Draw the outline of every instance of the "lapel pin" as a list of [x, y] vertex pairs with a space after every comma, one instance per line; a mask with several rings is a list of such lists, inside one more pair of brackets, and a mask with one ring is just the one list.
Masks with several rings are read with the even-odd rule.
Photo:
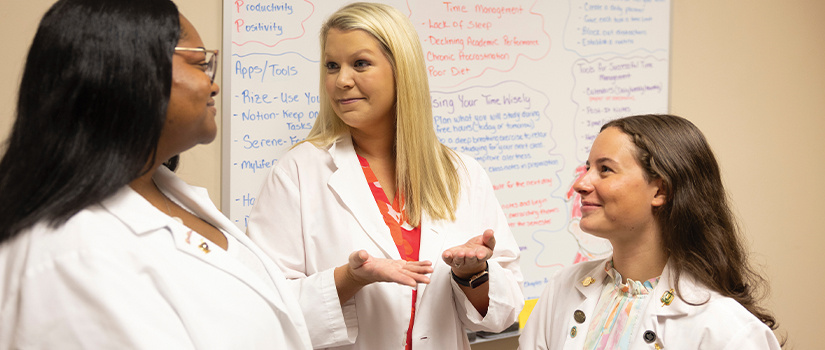
[[581, 324], [582, 323], [586, 320], [586, 316], [584, 312], [580, 310], [576, 310], [574, 313], [574, 318], [576, 322]]
[[674, 298], [674, 289], [670, 289], [664, 293], [660, 300], [663, 303], [662, 306], [668, 306], [673, 302]]
[[208, 244], [204, 241], [202, 240], [200, 245], [198, 247], [205, 253], [209, 253], [210, 251]]
[[589, 276], [584, 279], [583, 278], [582, 282], [581, 282], [584, 287], [588, 287], [590, 285], [595, 282], [595, 279], [592, 277]]

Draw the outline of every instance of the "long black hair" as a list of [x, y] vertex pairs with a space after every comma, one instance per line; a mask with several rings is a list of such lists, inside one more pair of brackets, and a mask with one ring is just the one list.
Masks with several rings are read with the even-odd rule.
[[28, 55], [20, 87], [15, 122], [0, 164], [0, 243], [8, 240], [23, 230], [43, 220], [57, 227], [82, 209], [111, 195], [146, 171], [147, 161], [152, 161], [164, 122], [171, 89], [172, 56], [180, 34], [179, 12], [170, 0], [59, 0], [42, 18]]

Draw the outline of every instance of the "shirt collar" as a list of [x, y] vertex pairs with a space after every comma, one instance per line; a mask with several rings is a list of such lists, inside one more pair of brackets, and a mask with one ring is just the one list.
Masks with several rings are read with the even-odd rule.
[[612, 280], [614, 287], [624, 293], [632, 295], [646, 295], [651, 293], [659, 283], [661, 276], [652, 278], [642, 282], [627, 278], [627, 283], [622, 283], [623, 277], [615, 268], [613, 264], [613, 260], [609, 259], [605, 263], [604, 269], [607, 274], [608, 278]]

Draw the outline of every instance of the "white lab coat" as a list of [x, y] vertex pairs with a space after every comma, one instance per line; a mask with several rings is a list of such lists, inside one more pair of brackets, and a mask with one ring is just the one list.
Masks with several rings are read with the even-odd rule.
[[41, 222], [0, 246], [0, 349], [260, 349], [310, 349], [311, 345], [305, 322], [295, 297], [278, 267], [213, 205], [204, 189], [189, 186], [162, 166], [154, 179], [168, 195], [203, 219], [234, 237], [230, 244], [243, 244], [257, 257], [264, 268], [257, 273], [218, 247], [206, 242], [209, 253], [200, 247], [203, 238], [158, 210], [127, 186], [99, 204], [87, 207], [56, 229]]
[[[671, 280], [671, 270], [666, 266], [658, 284], [650, 295], [652, 299], [644, 311], [631, 337], [630, 349], [655, 349], [656, 344], [665, 349], [780, 349], [777, 339], [769, 328], [733, 299], [722, 296], [698, 284], [690, 275], [683, 273], [678, 287], [674, 287]], [[559, 272], [546, 287], [534, 308], [519, 339], [521, 349], [527, 350], [540, 349], [582, 349], [587, 336], [587, 331], [604, 284], [608, 277], [604, 268], [606, 260], [597, 260], [568, 267]], [[665, 305], [660, 299], [670, 289], [678, 290], [687, 301], [701, 305], [690, 305], [675, 295], [670, 305]], [[576, 310], [583, 311], [586, 318], [583, 323], [578, 323], [573, 316]], [[652, 331], [656, 336], [655, 341], [649, 343], [644, 340], [645, 331]], [[587, 287], [582, 282], [589, 276], [596, 280]], [[577, 327], [577, 336], [571, 337], [571, 329]]]
[[[282, 268], [287, 278], [292, 279], [304, 290], [324, 290], [336, 294], [331, 276], [335, 267], [345, 264], [351, 252], [364, 248], [370, 255], [383, 258], [400, 259], [397, 248], [370, 191], [350, 138], [347, 134], [328, 149], [319, 149], [309, 143], [303, 143], [285, 154], [271, 171], [251, 213], [247, 232]], [[422, 219], [420, 259], [434, 262], [430, 285], [419, 284], [412, 349], [470, 349], [465, 330], [499, 332], [514, 323], [523, 305], [522, 278], [518, 263], [519, 251], [484, 169], [473, 159], [461, 155], [464, 166], [459, 165], [462, 187], [455, 222], [435, 221], [426, 217]], [[343, 308], [319, 303], [302, 295], [301, 303], [316, 348], [338, 346], [342, 349], [403, 349], [410, 318], [412, 288], [390, 283], [376, 283], [365, 287], [344, 305], [343, 312], [348, 325], [347, 329], [332, 330], [326, 325], [331, 314]], [[450, 269], [441, 258], [443, 250], [463, 244], [472, 237], [481, 235], [486, 228], [495, 230], [496, 244], [493, 257], [489, 261], [490, 307], [484, 318], [478, 313], [451, 277]]]

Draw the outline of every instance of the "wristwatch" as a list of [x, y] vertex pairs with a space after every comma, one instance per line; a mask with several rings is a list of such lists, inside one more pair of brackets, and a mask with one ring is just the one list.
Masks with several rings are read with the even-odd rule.
[[473, 288], [474, 289], [483, 284], [489, 280], [489, 274], [488, 272], [489, 268], [489, 264], [487, 264], [484, 270], [478, 274], [474, 275], [468, 279], [464, 279], [459, 277], [451, 270], [452, 278], [460, 285]]

